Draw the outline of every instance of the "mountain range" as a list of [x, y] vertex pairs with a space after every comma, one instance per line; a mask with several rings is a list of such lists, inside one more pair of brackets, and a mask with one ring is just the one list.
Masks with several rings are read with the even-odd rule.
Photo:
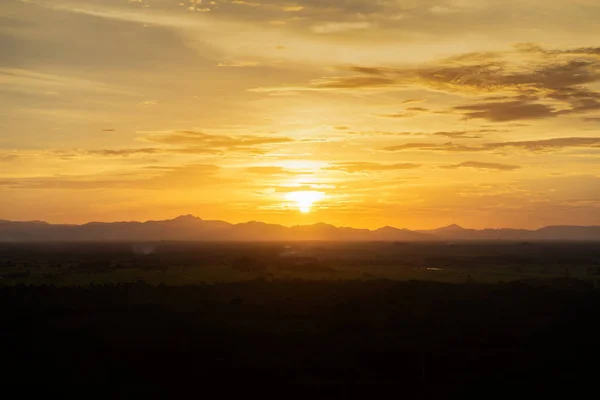
[[183, 215], [171, 220], [138, 222], [92, 222], [80, 225], [58, 224], [51, 224], [41, 221], [29, 221], [23, 222], [0, 220], [0, 242], [43, 241], [158, 241], [162, 240], [201, 241], [298, 241], [305, 240], [328, 241], [483, 241], [497, 240], [508, 241], [600, 241], [600, 226], [550, 226], [535, 230], [515, 229], [466, 229], [456, 225], [430, 230], [414, 230], [400, 229], [388, 226], [374, 230], [339, 227], [323, 223], [290, 227], [253, 221], [245, 223], [233, 224], [227, 222], [206, 220], [190, 215]]

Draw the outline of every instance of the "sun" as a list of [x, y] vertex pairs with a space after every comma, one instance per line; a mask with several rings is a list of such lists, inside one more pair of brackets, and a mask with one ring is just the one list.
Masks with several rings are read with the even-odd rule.
[[298, 209], [303, 213], [309, 213], [314, 202], [321, 200], [326, 196], [323, 192], [313, 191], [297, 191], [295, 192], [291, 192], [286, 195], [286, 199], [292, 201], [296, 202]]

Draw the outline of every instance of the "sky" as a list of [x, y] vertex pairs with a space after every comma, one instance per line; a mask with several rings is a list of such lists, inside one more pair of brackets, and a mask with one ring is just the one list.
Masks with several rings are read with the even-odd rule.
[[596, 0], [255, 0], [1, 0], [0, 5], [0, 220], [43, 220], [56, 223], [168, 219], [184, 213], [232, 222], [260, 221], [290, 225], [324, 222], [340, 226], [375, 228], [387, 225], [412, 229], [428, 229], [456, 223], [469, 228], [535, 228], [548, 225], [600, 225], [600, 3]]

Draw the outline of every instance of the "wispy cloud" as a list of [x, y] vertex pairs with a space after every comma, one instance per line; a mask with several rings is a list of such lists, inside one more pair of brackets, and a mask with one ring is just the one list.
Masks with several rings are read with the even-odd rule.
[[131, 95], [133, 94], [117, 86], [112, 84], [80, 78], [73, 76], [54, 74], [27, 69], [5, 68], [0, 68], [0, 91], [7, 90], [30, 93], [41, 94], [57, 94], [63, 91], [93, 92], [97, 93], [119, 95]]
[[458, 164], [443, 166], [442, 168], [448, 169], [467, 168], [477, 169], [484, 170], [512, 171], [522, 168], [520, 167], [522, 166], [506, 164], [498, 163], [483, 162], [473, 161], [467, 161]]
[[221, 62], [216, 65], [219, 67], [227, 67], [242, 68], [257, 67], [261, 65], [260, 62], [254, 61], [231, 61], [227, 62]]
[[387, 171], [404, 170], [413, 169], [421, 167], [421, 164], [407, 163], [385, 164], [366, 162], [344, 162], [342, 163], [335, 163], [328, 167], [324, 168], [326, 170], [348, 172], [349, 173], [373, 172], [380, 171]]
[[282, 167], [276, 166], [256, 166], [254, 167], [249, 167], [245, 169], [245, 171], [252, 174], [263, 175], [291, 175], [306, 174], [309, 172], [302, 172], [290, 170]]
[[127, 190], [158, 190], [163, 189], [186, 188], [193, 182], [194, 186], [207, 186], [225, 184], [229, 184], [235, 181], [219, 176], [220, 167], [213, 165], [187, 165], [178, 167], [167, 167], [157, 170], [158, 174], [151, 175], [153, 171], [149, 170], [147, 175], [139, 174], [122, 176], [100, 175], [66, 175], [54, 177], [20, 178], [4, 179], [0, 184], [11, 189], [40, 189], [83, 190], [110, 189]]
[[509, 102], [498, 102], [479, 104], [474, 104], [454, 107], [455, 110], [461, 113], [465, 118], [470, 119], [480, 118], [495, 122], [501, 122], [521, 120], [537, 119], [553, 117], [560, 115], [554, 108], [543, 104], [539, 104], [522, 101], [513, 101]]
[[253, 146], [258, 145], [280, 143], [286, 143], [294, 140], [286, 137], [271, 137], [247, 135], [227, 136], [228, 135], [209, 134], [198, 131], [192, 131], [186, 130], [184, 131], [161, 132], [157, 133], [149, 132], [142, 139], [147, 141], [172, 145], [204, 145], [219, 147]]
[[[600, 58], [597, 54], [597, 48], [549, 49], [528, 46], [505, 52], [469, 53], [435, 61], [416, 67], [384, 67], [355, 65], [347, 68], [349, 72], [360, 75], [326, 77], [314, 80], [305, 86], [269, 87], [254, 89], [259, 92], [317, 90], [327, 90], [392, 89], [412, 87], [431, 91], [473, 96], [496, 94], [503, 95], [503, 101], [497, 101], [500, 97], [492, 97], [486, 101], [455, 106], [444, 112], [450, 114], [454, 113], [468, 119], [484, 119], [494, 122], [551, 118], [561, 115], [592, 112], [600, 110], [600, 92], [594, 90], [591, 85], [600, 82]], [[379, 115], [392, 118], [410, 118], [420, 113], [439, 113], [423, 107], [409, 107], [396, 113]]]
[[311, 28], [312, 31], [318, 34], [331, 34], [343, 32], [347, 31], [368, 29], [372, 27], [371, 23], [367, 21], [358, 21], [356, 22], [327, 22], [314, 25]]
[[382, 150], [391, 151], [422, 150], [429, 151], [454, 152], [488, 152], [502, 149], [513, 148], [533, 152], [556, 151], [572, 148], [600, 148], [600, 138], [574, 137], [558, 138], [528, 141], [496, 142], [476, 146], [460, 145], [450, 142], [442, 144], [428, 143], [407, 143], [399, 145], [386, 147]]

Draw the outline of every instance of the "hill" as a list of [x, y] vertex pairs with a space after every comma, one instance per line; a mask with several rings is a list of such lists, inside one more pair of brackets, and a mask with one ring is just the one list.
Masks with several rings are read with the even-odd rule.
[[170, 220], [138, 222], [92, 222], [80, 225], [60, 224], [51, 224], [41, 221], [12, 221], [0, 220], [0, 242], [38, 241], [158, 241], [162, 240], [199, 241], [302, 241], [306, 240], [327, 241], [488, 241], [492, 240], [515, 241], [600, 241], [600, 226], [550, 226], [535, 230], [513, 229], [466, 229], [456, 225], [430, 230], [413, 231], [388, 226], [375, 230], [338, 227], [323, 223], [291, 227], [254, 221], [245, 223], [233, 224], [227, 222], [206, 220], [190, 215], [184, 215]]

